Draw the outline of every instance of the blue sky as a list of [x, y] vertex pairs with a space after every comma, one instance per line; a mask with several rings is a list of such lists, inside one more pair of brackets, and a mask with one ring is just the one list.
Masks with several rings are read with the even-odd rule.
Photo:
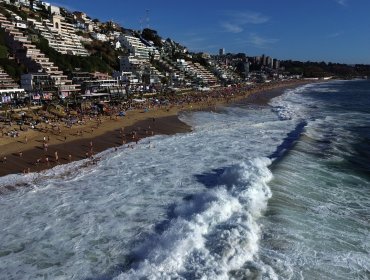
[[95, 0], [58, 0], [51, 3], [73, 10], [83, 11], [93, 18], [97, 18], [102, 21], [112, 20], [127, 28], [136, 29], [147, 26], [146, 15], [149, 14], [149, 27], [158, 31], [161, 36], [165, 38], [169, 37], [186, 46], [192, 51], [202, 51], [214, 54], [221, 48], [225, 48], [226, 52], [236, 53], [241, 52], [251, 56], [265, 54], [280, 59], [291, 59], [305, 61], [321, 61], [347, 63], [359, 63], [370, 64], [370, 0], [211, 0], [189, 0], [185, 1], [163, 0], [148, 0], [130, 1], [108, 0], [103, 1]]

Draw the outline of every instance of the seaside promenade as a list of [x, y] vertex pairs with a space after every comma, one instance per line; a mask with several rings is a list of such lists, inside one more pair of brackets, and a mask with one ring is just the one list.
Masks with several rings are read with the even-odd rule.
[[177, 116], [180, 111], [199, 110], [213, 110], [222, 105], [249, 97], [251, 102], [259, 102], [266, 103], [271, 96], [267, 95], [262, 99], [254, 97], [262, 97], [262, 93], [277, 89], [282, 93], [284, 88], [297, 86], [309, 82], [302, 80], [292, 80], [283, 82], [244, 87], [217, 88], [207, 92], [192, 92], [168, 98], [163, 102], [157, 102], [156, 99], [151, 99], [144, 103], [124, 104], [106, 107], [105, 113], [97, 115], [90, 112], [76, 112], [72, 114], [67, 112], [65, 116], [45, 118], [35, 126], [21, 126], [14, 123], [8, 124], [0, 123], [0, 176], [17, 173], [39, 172], [57, 165], [87, 158], [93, 159], [96, 154], [106, 149], [120, 146], [129, 143], [133, 145], [143, 138], [159, 134], [172, 134], [191, 131], [190, 127], [180, 121]]

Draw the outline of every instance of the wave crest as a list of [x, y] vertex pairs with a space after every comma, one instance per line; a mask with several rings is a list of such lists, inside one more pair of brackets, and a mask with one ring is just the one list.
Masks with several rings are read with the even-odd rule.
[[145, 276], [153, 279], [172, 278], [196, 278], [201, 276], [210, 279], [227, 279], [230, 272], [241, 269], [247, 262], [252, 262], [258, 251], [258, 244], [260, 236], [260, 229], [257, 223], [258, 218], [266, 207], [268, 200], [271, 196], [271, 192], [266, 183], [273, 177], [267, 166], [272, 162], [266, 158], [260, 158], [226, 168], [220, 176], [214, 186], [201, 193], [190, 198], [174, 208], [174, 216], [168, 226], [163, 232], [154, 234], [149, 237], [134, 250], [133, 255], [134, 261], [129, 270], [119, 275], [116, 279], [140, 279]]

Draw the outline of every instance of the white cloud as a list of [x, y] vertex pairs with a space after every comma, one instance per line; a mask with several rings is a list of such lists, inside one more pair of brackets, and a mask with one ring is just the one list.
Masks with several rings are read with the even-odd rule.
[[271, 44], [273, 44], [279, 41], [278, 39], [272, 38], [265, 38], [258, 35], [254, 33], [250, 34], [247, 40], [247, 43], [255, 47], [260, 48], [267, 48], [271, 46]]
[[224, 22], [222, 24], [221, 22], [221, 26], [225, 29], [224, 30], [231, 33], [239, 33], [243, 31], [243, 30], [242, 26], [228, 22]]
[[348, 2], [348, 0], [333, 0], [336, 2], [340, 5], [345, 6], [347, 6]]
[[256, 12], [237, 12], [233, 14], [236, 21], [242, 24], [260, 24], [265, 23], [270, 20], [269, 19], [268, 17]]
[[209, 43], [205, 36], [192, 32], [190, 33], [185, 34], [186, 39], [185, 37], [183, 40], [180, 40], [181, 44], [187, 48], [192, 51], [198, 52], [209, 51], [211, 52], [217, 49], [218, 46]]
[[246, 11], [242, 12], [238, 11], [230, 11], [223, 13], [228, 19], [228, 20], [222, 22], [221, 25], [222, 27], [226, 32], [237, 33], [244, 31], [244, 27], [249, 24], [261, 24], [265, 23], [269, 21], [268, 17], [256, 12]]
[[331, 38], [335, 38], [340, 36], [342, 34], [339, 32], [334, 33], [330, 34], [326, 37]]

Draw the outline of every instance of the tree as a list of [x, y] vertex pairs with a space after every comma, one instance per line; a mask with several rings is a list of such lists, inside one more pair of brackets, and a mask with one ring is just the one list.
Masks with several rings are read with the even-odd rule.
[[157, 31], [147, 28], [145, 28], [142, 32], [142, 36], [145, 40], [152, 41], [156, 47], [162, 47], [162, 39], [157, 33]]
[[0, 58], [7, 58], [8, 56], [8, 51], [6, 46], [2, 45], [0, 45]]

